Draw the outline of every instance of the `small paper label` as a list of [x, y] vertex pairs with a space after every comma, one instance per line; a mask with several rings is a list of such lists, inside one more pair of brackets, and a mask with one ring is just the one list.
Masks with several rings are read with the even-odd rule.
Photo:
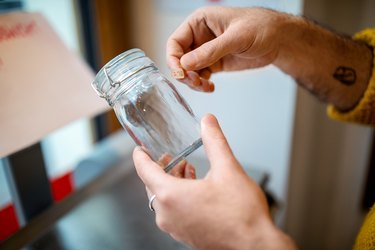
[[183, 69], [176, 69], [172, 71], [172, 77], [176, 79], [183, 79], [185, 77]]

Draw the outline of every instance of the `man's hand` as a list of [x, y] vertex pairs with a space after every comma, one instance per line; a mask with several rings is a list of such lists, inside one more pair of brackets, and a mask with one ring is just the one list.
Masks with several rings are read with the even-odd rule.
[[371, 72], [373, 55], [371, 49], [364, 44], [326, 29], [304, 18], [262, 8], [240, 8], [207, 7], [196, 10], [170, 37], [167, 44], [167, 63], [177, 79], [183, 82], [193, 89], [211, 93], [214, 89], [214, 85], [209, 79], [212, 73], [223, 71], [231, 71], [261, 67], [269, 64], [273, 64], [286, 73], [296, 79], [297, 83], [315, 95], [320, 99], [331, 103], [339, 109], [344, 111], [353, 108], [359, 101], [367, 87]]
[[160, 229], [168, 233], [177, 240], [184, 242], [198, 249], [293, 249], [294, 245], [291, 240], [274, 226], [270, 217], [269, 210], [264, 194], [255, 182], [248, 177], [234, 156], [227, 142], [215, 117], [209, 115], [202, 118], [202, 139], [211, 167], [204, 179], [196, 180], [186, 173], [187, 178], [180, 178], [184, 172], [192, 170], [191, 166], [187, 167], [185, 163], [181, 164], [173, 175], [169, 175], [162, 170], [161, 166], [154, 162], [139, 148], [135, 148], [133, 156], [137, 172], [151, 194], [155, 194], [156, 198], [153, 203], [156, 215], [156, 222]]
[[213, 84], [209, 79], [212, 73], [223, 71], [232, 71], [265, 66], [273, 62], [278, 54], [280, 40], [283, 36], [277, 31], [283, 28], [279, 27], [284, 24], [281, 20], [285, 18], [286, 15], [270, 10], [261, 8], [234, 8], [212, 7], [205, 7], [194, 12], [169, 38], [167, 44], [167, 62], [172, 71], [184, 70], [186, 76], [182, 81], [192, 88], [201, 91], [210, 92], [214, 90]]

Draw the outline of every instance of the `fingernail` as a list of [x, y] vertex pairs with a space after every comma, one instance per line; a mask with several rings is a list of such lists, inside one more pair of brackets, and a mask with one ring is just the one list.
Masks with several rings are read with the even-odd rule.
[[200, 75], [197, 75], [194, 71], [193, 74], [190, 75], [190, 77], [192, 81], [193, 86], [196, 87], [201, 86], [202, 84], [201, 80], [199, 76]]
[[206, 125], [210, 126], [214, 126], [214, 127], [218, 126], [218, 122], [215, 116], [211, 114], [206, 114], [202, 119], [202, 127], [204, 127]]
[[195, 170], [193, 169], [192, 168], [189, 172], [190, 176], [193, 178], [195, 178]]
[[208, 82], [209, 86], [208, 84], [208, 89], [210, 92], [214, 92], [215, 90], [215, 84], [213, 82], [209, 81]]
[[172, 72], [171, 73], [173, 78], [177, 79], [181, 79], [185, 78], [185, 75], [183, 69], [180, 68], [172, 70]]

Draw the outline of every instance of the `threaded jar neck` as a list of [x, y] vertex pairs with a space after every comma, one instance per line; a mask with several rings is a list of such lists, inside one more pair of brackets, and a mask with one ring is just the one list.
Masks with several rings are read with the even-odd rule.
[[155, 66], [153, 61], [148, 58], [142, 50], [138, 49], [131, 49], [117, 56], [107, 63], [98, 73], [92, 84], [93, 87], [99, 96], [103, 98], [107, 101], [110, 106], [114, 106], [114, 102], [119, 94], [125, 92], [133, 86], [135, 82], [134, 79], [150, 71], [159, 71]]

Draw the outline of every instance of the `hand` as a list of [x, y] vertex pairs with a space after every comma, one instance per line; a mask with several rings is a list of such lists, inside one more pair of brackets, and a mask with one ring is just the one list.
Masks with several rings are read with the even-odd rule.
[[283, 20], [287, 15], [271, 10], [260, 8], [234, 8], [212, 7], [204, 7], [194, 12], [170, 37], [167, 43], [167, 61], [168, 65], [172, 71], [179, 70], [184, 70], [185, 78], [181, 80], [193, 89], [211, 93], [214, 89], [214, 85], [209, 79], [212, 73], [222, 71], [230, 71], [261, 67], [272, 63], [278, 55], [279, 46], [282, 36], [280, 26], [284, 24]]
[[156, 215], [156, 222], [159, 228], [168, 233], [177, 240], [184, 242], [198, 249], [268, 249], [273, 247], [277, 249], [289, 249], [294, 247], [289, 238], [279, 231], [272, 222], [264, 194], [255, 182], [248, 177], [234, 156], [214, 116], [209, 115], [202, 118], [202, 138], [206, 153], [211, 165], [210, 169], [205, 178], [200, 180], [177, 178], [164, 172], [161, 166], [151, 160], [148, 155], [139, 148], [134, 149], [133, 157], [137, 173], [151, 193], [156, 195], [153, 205]]
[[[371, 75], [373, 55], [370, 47], [363, 43], [335, 33], [301, 17], [261, 8], [240, 8], [207, 7], [196, 10], [170, 37], [167, 44], [167, 62], [172, 72], [180, 72], [177, 78], [193, 89], [206, 92], [214, 92], [214, 85], [209, 79], [212, 73], [223, 71], [230, 71], [261, 67], [271, 63], [287, 74], [296, 79], [297, 83], [315, 95], [321, 100], [329, 102], [338, 109], [344, 111], [352, 109], [362, 97], [367, 87]], [[343, 73], [343, 69], [351, 73], [349, 78]]]

